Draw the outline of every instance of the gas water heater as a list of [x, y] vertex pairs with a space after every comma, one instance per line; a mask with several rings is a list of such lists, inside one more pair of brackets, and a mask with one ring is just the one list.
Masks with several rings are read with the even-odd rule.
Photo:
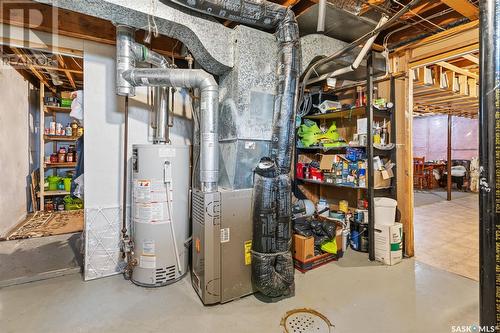
[[174, 146], [163, 144], [133, 145], [132, 168], [132, 231], [134, 247], [133, 258], [136, 265], [133, 270], [131, 278], [134, 283], [143, 286], [151, 287], [162, 286], [179, 280], [188, 270], [188, 250], [186, 243], [189, 237], [189, 189], [190, 151], [189, 146]]

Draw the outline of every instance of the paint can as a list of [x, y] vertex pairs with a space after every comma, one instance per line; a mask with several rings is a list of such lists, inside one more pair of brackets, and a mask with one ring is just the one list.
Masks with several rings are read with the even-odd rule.
[[358, 223], [354, 221], [351, 221], [350, 226], [350, 246], [353, 250], [361, 252], [368, 252], [368, 225], [366, 224]]

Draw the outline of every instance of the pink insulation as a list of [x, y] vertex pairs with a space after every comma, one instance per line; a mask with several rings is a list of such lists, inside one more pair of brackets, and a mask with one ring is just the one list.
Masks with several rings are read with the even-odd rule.
[[[418, 117], [413, 118], [413, 157], [425, 157], [426, 160], [447, 160], [447, 115], [440, 116]], [[452, 117], [452, 159], [465, 159], [469, 160], [478, 156], [479, 141], [478, 126], [478, 120], [459, 117]]]

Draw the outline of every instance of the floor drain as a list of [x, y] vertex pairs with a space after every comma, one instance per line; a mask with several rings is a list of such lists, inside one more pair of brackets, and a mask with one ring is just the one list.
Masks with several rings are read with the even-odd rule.
[[333, 326], [326, 316], [314, 310], [310, 309], [302, 308], [304, 309], [297, 309], [289, 311], [284, 316], [281, 321], [281, 326], [283, 326], [285, 330], [285, 333], [328, 333], [333, 332]]

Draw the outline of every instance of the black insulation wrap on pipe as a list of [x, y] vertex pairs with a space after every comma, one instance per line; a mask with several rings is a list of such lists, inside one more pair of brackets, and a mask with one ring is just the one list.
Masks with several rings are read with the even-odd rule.
[[278, 92], [275, 101], [275, 108], [270, 153], [270, 158], [262, 158], [255, 171], [253, 203], [253, 220], [252, 267], [252, 280], [256, 289], [266, 296], [275, 298], [294, 294], [294, 268], [292, 256], [290, 251], [291, 243], [291, 182], [289, 174], [291, 167], [294, 139], [294, 123], [297, 101], [298, 79], [300, 64], [300, 55], [298, 27], [293, 11], [289, 10], [276, 31], [276, 37], [279, 43], [279, 53], [277, 70], [278, 86]]
[[163, 2], [172, 2], [199, 12], [220, 18], [267, 29], [271, 29], [277, 26], [284, 17], [287, 10], [287, 8], [279, 4], [264, 0], [160, 0]]
[[291, 185], [289, 176], [276, 174], [277, 168], [274, 162], [268, 158], [263, 158], [256, 169], [254, 179], [253, 214], [252, 272], [252, 280], [257, 290], [269, 297], [278, 297], [290, 294], [294, 292], [293, 261], [290, 251], [291, 239], [290, 219]]

